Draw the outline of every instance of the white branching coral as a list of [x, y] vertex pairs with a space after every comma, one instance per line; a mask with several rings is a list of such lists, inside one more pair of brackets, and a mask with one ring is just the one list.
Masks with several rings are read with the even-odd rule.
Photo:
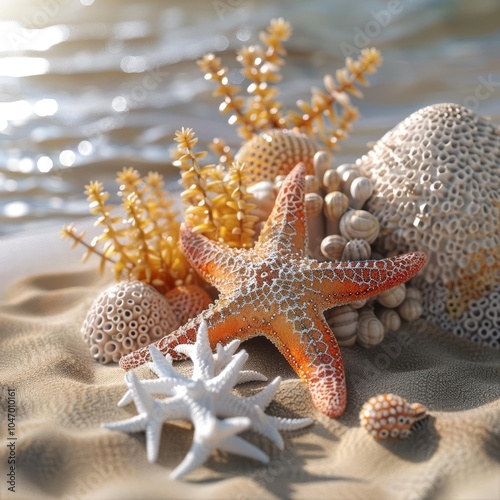
[[[107, 429], [128, 432], [145, 431], [147, 442], [147, 456], [150, 463], [157, 460], [163, 423], [169, 420], [190, 420], [194, 427], [193, 444], [181, 464], [172, 471], [171, 478], [176, 479], [192, 471], [203, 464], [215, 449], [237, 454], [267, 463], [269, 459], [260, 449], [238, 436], [240, 432], [250, 429], [267, 437], [280, 449], [284, 448], [283, 440], [279, 432], [299, 429], [313, 423], [312, 418], [292, 419], [271, 416], [263, 413], [277, 392], [281, 380], [278, 376], [264, 389], [251, 397], [241, 397], [231, 392], [235, 385], [244, 382], [267, 379], [258, 372], [241, 370], [249, 356], [244, 349], [235, 354], [240, 343], [237, 339], [225, 346], [218, 344], [216, 354], [212, 354], [208, 337], [207, 325], [204, 321], [200, 326], [195, 345], [178, 345], [175, 350], [193, 360], [193, 372], [190, 379], [175, 370], [170, 355], [164, 356], [154, 346], [150, 346], [152, 361], [149, 366], [159, 378], [150, 380], [139, 380], [132, 371], [125, 374], [128, 391], [117, 405], [124, 406], [134, 401], [139, 415], [119, 422], [102, 424]], [[164, 399], [152, 397], [160, 394]]]

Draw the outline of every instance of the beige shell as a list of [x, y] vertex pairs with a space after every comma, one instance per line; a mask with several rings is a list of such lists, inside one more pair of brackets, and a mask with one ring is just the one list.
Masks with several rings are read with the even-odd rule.
[[389, 308], [394, 308], [400, 305], [404, 300], [406, 296], [406, 286], [404, 283], [384, 291], [376, 296], [376, 300], [382, 305]]
[[313, 158], [313, 163], [314, 171], [316, 176], [319, 180], [323, 181], [325, 172], [331, 168], [330, 164], [331, 160], [330, 159], [330, 155], [325, 151], [319, 150], [321, 151], [316, 152]]
[[267, 220], [274, 206], [276, 196], [274, 183], [270, 181], [260, 181], [248, 187], [247, 192], [253, 196], [248, 201], [256, 206], [251, 213], [259, 218], [259, 220]]
[[314, 192], [310, 192], [305, 194], [305, 209], [307, 217], [315, 217], [321, 214], [323, 210], [323, 197], [318, 194]]
[[323, 185], [327, 193], [338, 191], [341, 189], [342, 184], [342, 180], [340, 174], [334, 169], [329, 169], [324, 172], [323, 178]]
[[364, 307], [368, 302], [368, 299], [361, 299], [361, 300], [350, 302], [349, 301], [349, 305], [355, 309], [360, 309]]
[[351, 206], [355, 209], [361, 209], [367, 200], [369, 199], [373, 192], [373, 184], [367, 177], [361, 176], [354, 179], [350, 187], [350, 193], [352, 200]]
[[342, 186], [342, 190], [345, 194], [350, 196], [350, 190], [351, 186], [355, 179], [359, 177], [360, 175], [359, 171], [353, 168], [349, 169], [347, 169], [341, 172]]
[[340, 261], [345, 247], [347, 243], [347, 239], [340, 235], [329, 235], [324, 238], [321, 243], [321, 253], [328, 259], [332, 261]]
[[331, 328], [340, 346], [353, 346], [356, 340], [358, 313], [350, 304], [336, 307], [327, 311], [325, 315], [327, 322]]
[[321, 187], [321, 183], [320, 182], [315, 175], [306, 175], [305, 180], [305, 192], [308, 193], [319, 193]]
[[377, 317], [375, 315], [372, 309], [367, 307], [360, 310], [359, 315], [357, 329], [357, 340], [360, 345], [364, 347], [372, 347], [378, 345], [383, 340], [385, 332], [384, 327]]
[[411, 286], [407, 286], [406, 289], [406, 294], [405, 298], [408, 299], [415, 299], [419, 301], [423, 300], [422, 299], [422, 293], [418, 288]]
[[291, 130], [285, 130], [274, 129], [262, 133], [245, 142], [235, 156], [235, 160], [247, 166], [249, 174], [248, 185], [264, 180], [273, 181], [277, 175], [286, 175], [300, 162], [304, 163], [308, 174], [313, 174], [313, 158], [316, 152], [316, 144], [305, 134]]
[[369, 260], [371, 253], [371, 246], [366, 240], [357, 238], [347, 242], [345, 247], [341, 259], [343, 261], [354, 261]]
[[342, 217], [348, 209], [349, 205], [349, 200], [346, 195], [339, 191], [334, 191], [326, 194], [324, 201], [324, 212], [327, 219], [327, 234], [340, 234], [340, 221]]
[[407, 298], [398, 306], [397, 311], [403, 320], [409, 321], [413, 321], [417, 320], [421, 316], [423, 312], [423, 308], [421, 303], [419, 300], [411, 298]]
[[427, 416], [427, 409], [419, 403], [409, 403], [402, 397], [392, 394], [383, 394], [370, 398], [363, 406], [359, 415], [361, 425], [374, 439], [379, 440], [394, 438], [406, 438], [411, 434], [413, 424]]
[[121, 281], [105, 290], [95, 299], [88, 312], [81, 329], [84, 339], [89, 346], [92, 356], [102, 364], [116, 362], [123, 356], [162, 338], [166, 334], [176, 330], [180, 324], [173, 310], [164, 296], [151, 286], [141, 281]]
[[384, 327], [385, 332], [387, 333], [391, 332], [396, 331], [400, 328], [401, 324], [401, 319], [398, 313], [394, 309], [390, 309], [385, 307], [383, 307], [376, 311], [376, 315], [377, 317]]
[[[374, 242], [379, 233], [380, 225], [376, 217], [364, 210], [349, 210], [341, 217], [339, 226], [341, 234], [345, 237], [350, 240], [357, 238], [364, 239], [370, 244]], [[325, 206], [327, 206], [325, 198]], [[325, 207], [325, 215], [327, 213]]]

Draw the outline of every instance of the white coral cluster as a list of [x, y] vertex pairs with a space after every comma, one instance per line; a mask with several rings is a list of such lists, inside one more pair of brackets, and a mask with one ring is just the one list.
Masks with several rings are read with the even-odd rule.
[[123, 281], [117, 283], [104, 291], [94, 300], [88, 312], [81, 329], [85, 342], [89, 345], [92, 356], [102, 364], [117, 362], [123, 356], [160, 339], [168, 333], [177, 329], [180, 325], [178, 320], [167, 300], [151, 286], [141, 281]]
[[356, 169], [371, 180], [375, 191], [365, 206], [382, 223], [377, 248], [383, 254], [401, 253], [411, 250], [424, 251], [428, 257], [428, 263], [416, 281], [425, 296], [426, 316], [461, 336], [490, 345], [498, 346], [500, 339], [500, 323], [494, 298], [500, 284], [500, 128], [467, 108], [454, 104], [438, 104], [421, 109], [404, 120], [377, 142], [368, 154], [357, 161]]
[[[182, 463], [171, 472], [171, 478], [179, 478], [203, 464], [215, 449], [245, 456], [266, 463], [269, 457], [255, 446], [236, 435], [247, 429], [255, 431], [270, 439], [280, 450], [285, 447], [279, 430], [295, 430], [313, 424], [311, 418], [289, 419], [266, 415], [264, 411], [276, 394], [281, 380], [278, 376], [262, 391], [250, 397], [239, 397], [231, 391], [236, 384], [256, 380], [267, 380], [263, 375], [252, 371], [240, 371], [249, 356], [244, 349], [234, 354], [241, 341], [235, 340], [225, 346], [218, 344], [216, 355], [211, 352], [206, 323], [202, 322], [198, 332], [196, 343], [192, 345], [177, 345], [176, 351], [190, 357], [193, 362], [192, 378], [185, 377], [173, 368], [170, 355], [164, 356], [153, 346], [149, 346], [153, 362], [148, 364], [159, 378], [140, 381], [131, 371], [124, 376], [129, 389], [120, 402], [119, 407], [134, 401], [139, 415], [120, 422], [103, 424], [108, 429], [129, 432], [146, 431], [147, 455], [150, 462], [157, 461], [163, 423], [169, 420], [188, 420], [194, 424], [193, 443]], [[160, 394], [164, 399], [152, 397]]]

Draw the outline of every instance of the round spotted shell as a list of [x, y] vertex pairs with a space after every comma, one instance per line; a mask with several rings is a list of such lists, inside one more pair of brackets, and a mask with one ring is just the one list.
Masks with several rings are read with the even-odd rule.
[[394, 438], [407, 438], [411, 433], [413, 424], [417, 421], [425, 417], [427, 411], [425, 407], [419, 403], [410, 404], [402, 397], [392, 394], [383, 394], [373, 397], [363, 405], [360, 414], [360, 423], [374, 439], [379, 440]]
[[249, 169], [247, 181], [249, 185], [265, 180], [273, 181], [277, 175], [286, 175], [300, 162], [305, 163], [307, 174], [314, 174], [313, 159], [317, 149], [315, 143], [305, 134], [289, 130], [274, 129], [255, 136], [244, 144], [234, 158], [240, 163], [244, 163]]

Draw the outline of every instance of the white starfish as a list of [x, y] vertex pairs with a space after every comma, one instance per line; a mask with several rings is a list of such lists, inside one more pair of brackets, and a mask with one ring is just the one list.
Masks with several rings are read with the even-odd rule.
[[[175, 371], [170, 356], [163, 356], [157, 348], [150, 346], [151, 360], [150, 366], [159, 379], [141, 381], [130, 371], [124, 376], [129, 390], [120, 401], [118, 406], [124, 406], [133, 400], [139, 412], [137, 416], [119, 422], [103, 424], [108, 429], [129, 432], [146, 431], [147, 458], [151, 462], [157, 461], [163, 423], [168, 420], [186, 419], [192, 422], [195, 427], [192, 446], [183, 461], [171, 474], [171, 478], [177, 478], [193, 470], [205, 462], [213, 450], [217, 449], [245, 456], [265, 463], [269, 460], [268, 456], [255, 446], [235, 434], [250, 429], [267, 437], [280, 449], [285, 448], [279, 430], [295, 430], [311, 424], [313, 419], [287, 419], [268, 415], [263, 412], [277, 393], [281, 378], [277, 377], [262, 391], [250, 397], [239, 397], [231, 392], [236, 384], [253, 380], [267, 380], [262, 374], [252, 371], [240, 371], [249, 357], [245, 350], [235, 353], [240, 343], [237, 339], [226, 346], [218, 344], [215, 355], [211, 353], [206, 323], [202, 322], [199, 328], [196, 343], [192, 345], [178, 345], [175, 350], [193, 359], [193, 373], [191, 379]], [[164, 400], [154, 398], [153, 394], [167, 396]]]

